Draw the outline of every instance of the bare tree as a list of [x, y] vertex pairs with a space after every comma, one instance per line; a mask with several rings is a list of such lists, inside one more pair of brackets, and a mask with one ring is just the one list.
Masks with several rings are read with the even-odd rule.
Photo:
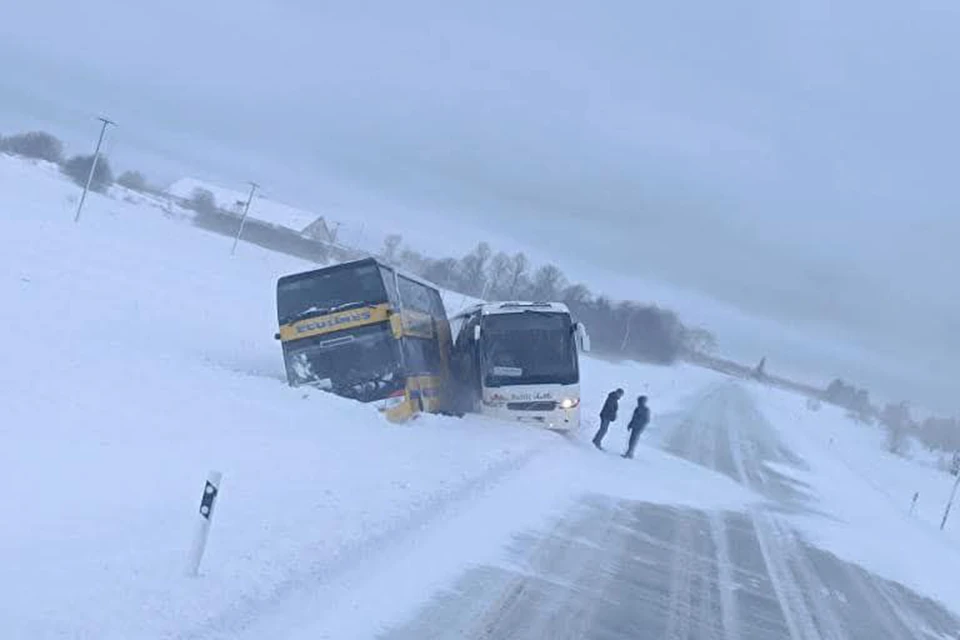
[[909, 405], [905, 402], [895, 403], [887, 404], [881, 414], [881, 421], [887, 430], [887, 450], [891, 453], [898, 455], [906, 454], [909, 441], [908, 438], [911, 425]]
[[[61, 171], [79, 185], [84, 186], [90, 173], [91, 167], [94, 161], [94, 155], [79, 155], [71, 158], [62, 165]], [[90, 187], [92, 191], [103, 193], [114, 181], [113, 173], [106, 157], [101, 156], [96, 164]]]
[[489, 245], [485, 242], [480, 242], [472, 251], [461, 259], [459, 267], [459, 274], [462, 280], [464, 288], [464, 293], [474, 296], [480, 296], [485, 289], [487, 264], [492, 252]]
[[565, 287], [559, 298], [568, 305], [578, 307], [589, 303], [592, 296], [588, 287], [581, 283]]
[[138, 171], [126, 171], [118, 177], [117, 182], [120, 185], [124, 187], [135, 191], [142, 192], [147, 191], [149, 188], [148, 183], [144, 175]]
[[214, 194], [210, 191], [206, 189], [198, 187], [193, 190], [191, 197], [187, 204], [188, 207], [201, 214], [209, 214], [216, 213], [218, 208]]
[[488, 299], [497, 300], [501, 300], [505, 295], [508, 289], [509, 285], [512, 267], [512, 260], [510, 256], [503, 252], [498, 252], [490, 259], [487, 271], [486, 280], [487, 278]]
[[383, 260], [389, 264], [396, 264], [398, 259], [398, 255], [402, 242], [402, 236], [398, 234], [389, 234], [384, 240], [383, 247], [380, 256]]
[[439, 260], [431, 260], [424, 270], [423, 277], [441, 287], [450, 289], [456, 291], [461, 291], [458, 273], [458, 261], [453, 258], [446, 258]]
[[566, 286], [566, 280], [561, 270], [554, 265], [548, 264], [540, 267], [534, 274], [531, 289], [531, 297], [536, 301], [551, 301], [556, 300], [560, 297], [560, 293]]
[[513, 256], [508, 279], [509, 284], [507, 291], [507, 297], [515, 299], [520, 297], [527, 284], [527, 274], [529, 266], [529, 261], [524, 253], [519, 252]]
[[685, 329], [684, 338], [684, 350], [692, 354], [709, 354], [713, 353], [717, 350], [718, 346], [716, 338], [710, 331], [700, 327]]
[[400, 252], [398, 260], [400, 267], [417, 275], [423, 276], [428, 266], [430, 261], [418, 252], [409, 248], [403, 248]]
[[960, 422], [955, 418], [940, 418], [931, 416], [925, 419], [918, 428], [917, 435], [929, 449], [950, 452], [960, 451]]
[[63, 161], [63, 144], [59, 139], [48, 133], [41, 131], [32, 131], [3, 138], [0, 150], [24, 157], [43, 160], [58, 164]]

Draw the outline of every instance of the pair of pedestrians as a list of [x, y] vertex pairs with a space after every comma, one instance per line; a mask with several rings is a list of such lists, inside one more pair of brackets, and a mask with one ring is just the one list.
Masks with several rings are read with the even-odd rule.
[[[623, 455], [624, 458], [633, 458], [635, 449], [638, 439], [650, 420], [650, 411], [646, 404], [647, 396], [640, 395], [637, 399], [637, 405], [627, 426], [630, 435], [627, 450]], [[611, 423], [616, 421], [620, 399], [624, 396], [624, 389], [619, 388], [608, 395], [600, 413], [601, 424], [593, 440], [593, 444], [597, 449], [602, 449], [602, 442]]]

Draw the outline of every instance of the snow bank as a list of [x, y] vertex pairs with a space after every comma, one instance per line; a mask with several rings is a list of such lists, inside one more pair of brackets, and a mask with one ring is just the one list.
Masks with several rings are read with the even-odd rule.
[[[956, 511], [945, 532], [939, 530], [940, 519], [954, 479], [949, 474], [934, 471], [923, 465], [886, 453], [882, 448], [882, 433], [874, 427], [860, 425], [847, 418], [842, 410], [826, 405], [818, 411], [808, 410], [805, 399], [783, 392], [755, 386], [752, 391], [756, 401], [771, 423], [780, 429], [785, 442], [811, 466], [808, 472], [795, 472], [816, 491], [821, 503], [818, 507], [835, 518], [798, 518], [798, 524], [817, 545], [878, 574], [936, 598], [955, 611], [960, 611], [960, 586], [955, 578], [960, 572], [960, 512]], [[920, 492], [917, 514], [909, 515], [913, 492]]]

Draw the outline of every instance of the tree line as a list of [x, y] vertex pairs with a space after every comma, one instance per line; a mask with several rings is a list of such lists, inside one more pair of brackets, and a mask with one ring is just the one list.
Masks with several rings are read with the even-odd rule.
[[941, 417], [931, 416], [921, 420], [914, 419], [910, 403], [906, 401], [888, 402], [881, 406], [872, 402], [869, 391], [838, 378], [832, 381], [824, 391], [823, 397], [825, 401], [847, 410], [849, 415], [862, 424], [882, 426], [886, 433], [886, 447], [889, 452], [902, 456], [908, 452], [911, 439], [918, 441], [929, 450], [947, 453], [960, 452], [960, 421], [955, 417]]
[[524, 252], [509, 253], [495, 250], [486, 242], [479, 242], [473, 250], [460, 257], [431, 258], [405, 245], [400, 235], [394, 234], [386, 238], [378, 257], [386, 262], [424, 278], [443, 288], [488, 301], [524, 300], [529, 301], [559, 301], [565, 303], [575, 317], [587, 326], [594, 352], [611, 357], [665, 364], [670, 364], [690, 352], [711, 352], [716, 349], [716, 339], [708, 330], [684, 325], [674, 312], [654, 305], [635, 301], [614, 300], [604, 295], [595, 294], [584, 284], [570, 282], [560, 268], [553, 264], [533, 265]]
[[[25, 158], [44, 161], [57, 165], [64, 174], [80, 186], [86, 185], [94, 158], [93, 154], [66, 156], [64, 145], [60, 139], [49, 133], [42, 131], [32, 131], [0, 137], [0, 152]], [[125, 171], [116, 178], [107, 157], [101, 153], [90, 183], [90, 190], [103, 193], [114, 183], [136, 191], [158, 193], [159, 189], [151, 187], [144, 176], [139, 171]]]

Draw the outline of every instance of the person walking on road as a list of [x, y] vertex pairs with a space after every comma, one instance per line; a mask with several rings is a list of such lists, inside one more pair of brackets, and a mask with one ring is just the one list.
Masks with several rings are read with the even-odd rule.
[[647, 396], [639, 396], [637, 406], [634, 411], [630, 421], [627, 427], [630, 433], [629, 438], [628, 450], [623, 454], [624, 458], [632, 459], [637, 442], [641, 434], [649, 422], [650, 418], [650, 411], [646, 404]]
[[602, 441], [606, 434], [610, 424], [616, 420], [617, 416], [619, 400], [623, 397], [624, 393], [623, 389], [619, 388], [608, 394], [600, 413], [601, 424], [593, 440], [594, 446], [598, 449], [602, 449]]

